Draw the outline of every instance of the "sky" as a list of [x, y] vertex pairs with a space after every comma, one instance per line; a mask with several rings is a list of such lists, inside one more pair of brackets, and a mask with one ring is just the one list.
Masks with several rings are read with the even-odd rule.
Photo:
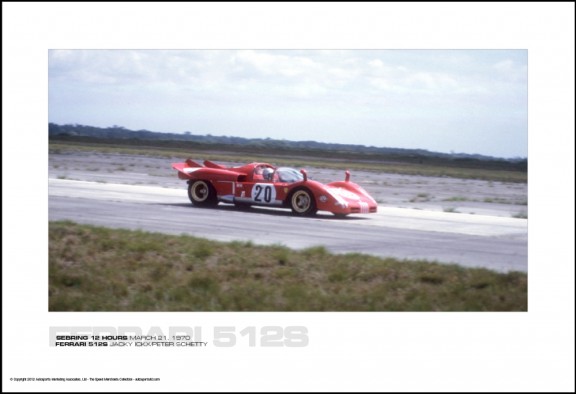
[[102, 127], [119, 126], [136, 130], [295, 140], [307, 140], [383, 147], [421, 149], [437, 152], [479, 154], [505, 158], [527, 157], [528, 147], [528, 63], [528, 50], [179, 50], [49, 50], [49, 122], [61, 124], [78, 124]]

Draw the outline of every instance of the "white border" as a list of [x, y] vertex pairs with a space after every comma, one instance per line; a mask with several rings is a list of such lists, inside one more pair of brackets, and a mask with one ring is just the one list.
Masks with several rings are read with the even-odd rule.
[[[3, 391], [264, 391], [489, 391], [574, 391], [574, 3], [219, 3], [3, 3], [3, 167]], [[529, 49], [529, 313], [191, 313], [47, 313], [47, 181], [47, 52], [50, 48], [311, 49], [447, 48], [452, 49], [488, 48]], [[240, 347], [192, 352], [153, 350], [138, 352], [63, 350], [48, 347], [48, 326], [112, 325], [165, 326], [178, 324], [208, 327], [219, 325], [251, 326], [278, 325], [307, 325], [311, 344], [303, 349], [256, 349]], [[73, 376], [79, 374], [108, 375], [120, 372], [126, 374], [142, 373], [163, 378], [160, 384], [124, 385], [116, 383], [97, 384], [15, 383], [8, 379], [16, 377]]]

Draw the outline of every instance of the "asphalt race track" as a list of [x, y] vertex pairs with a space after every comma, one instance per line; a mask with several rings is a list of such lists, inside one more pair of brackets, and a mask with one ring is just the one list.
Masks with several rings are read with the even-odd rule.
[[216, 209], [204, 209], [191, 206], [185, 188], [177, 189], [162, 187], [104, 183], [49, 178], [49, 220], [71, 220], [80, 223], [174, 234], [185, 234], [223, 241], [251, 241], [256, 244], [280, 244], [297, 249], [322, 245], [332, 252], [339, 253], [353, 252], [404, 259], [423, 259], [472, 267], [483, 267], [502, 272], [513, 271], [527, 272], [527, 220], [507, 217], [441, 212], [380, 206], [378, 214], [354, 215], [341, 219], [321, 211], [316, 217], [306, 218], [293, 216], [289, 209], [271, 209], [254, 207], [247, 211], [238, 211], [232, 205], [220, 204]]

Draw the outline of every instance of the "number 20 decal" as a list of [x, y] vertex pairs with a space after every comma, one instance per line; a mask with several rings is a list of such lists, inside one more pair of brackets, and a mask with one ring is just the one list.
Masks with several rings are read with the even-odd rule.
[[261, 203], [272, 203], [276, 198], [276, 191], [273, 185], [267, 184], [255, 184], [252, 190], [252, 198], [254, 202]]

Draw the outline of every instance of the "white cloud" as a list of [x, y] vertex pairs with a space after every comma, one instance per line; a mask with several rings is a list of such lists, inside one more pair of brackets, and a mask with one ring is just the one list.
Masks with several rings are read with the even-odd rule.
[[406, 77], [405, 81], [408, 86], [411, 86], [421, 91], [434, 92], [439, 92], [454, 91], [458, 89], [459, 85], [454, 78], [446, 75], [427, 72], [418, 72]]
[[507, 80], [511, 82], [518, 82], [525, 83], [527, 79], [527, 64], [518, 64], [510, 59], [506, 59], [493, 64], [491, 68], [495, 71], [495, 75], [503, 79]]
[[376, 60], [372, 60], [368, 63], [369, 65], [370, 66], [377, 69], [382, 68], [384, 67], [384, 63], [380, 60], [378, 59], [374, 59]]
[[239, 51], [236, 56], [236, 60], [241, 63], [252, 66], [256, 70], [268, 76], [295, 77], [309, 77], [321, 70], [322, 65], [304, 56], [290, 56], [276, 52], [267, 52], [248, 50], [243, 51]]
[[504, 72], [508, 72], [514, 69], [514, 63], [511, 59], [507, 59], [497, 63], [492, 66], [495, 70]]

